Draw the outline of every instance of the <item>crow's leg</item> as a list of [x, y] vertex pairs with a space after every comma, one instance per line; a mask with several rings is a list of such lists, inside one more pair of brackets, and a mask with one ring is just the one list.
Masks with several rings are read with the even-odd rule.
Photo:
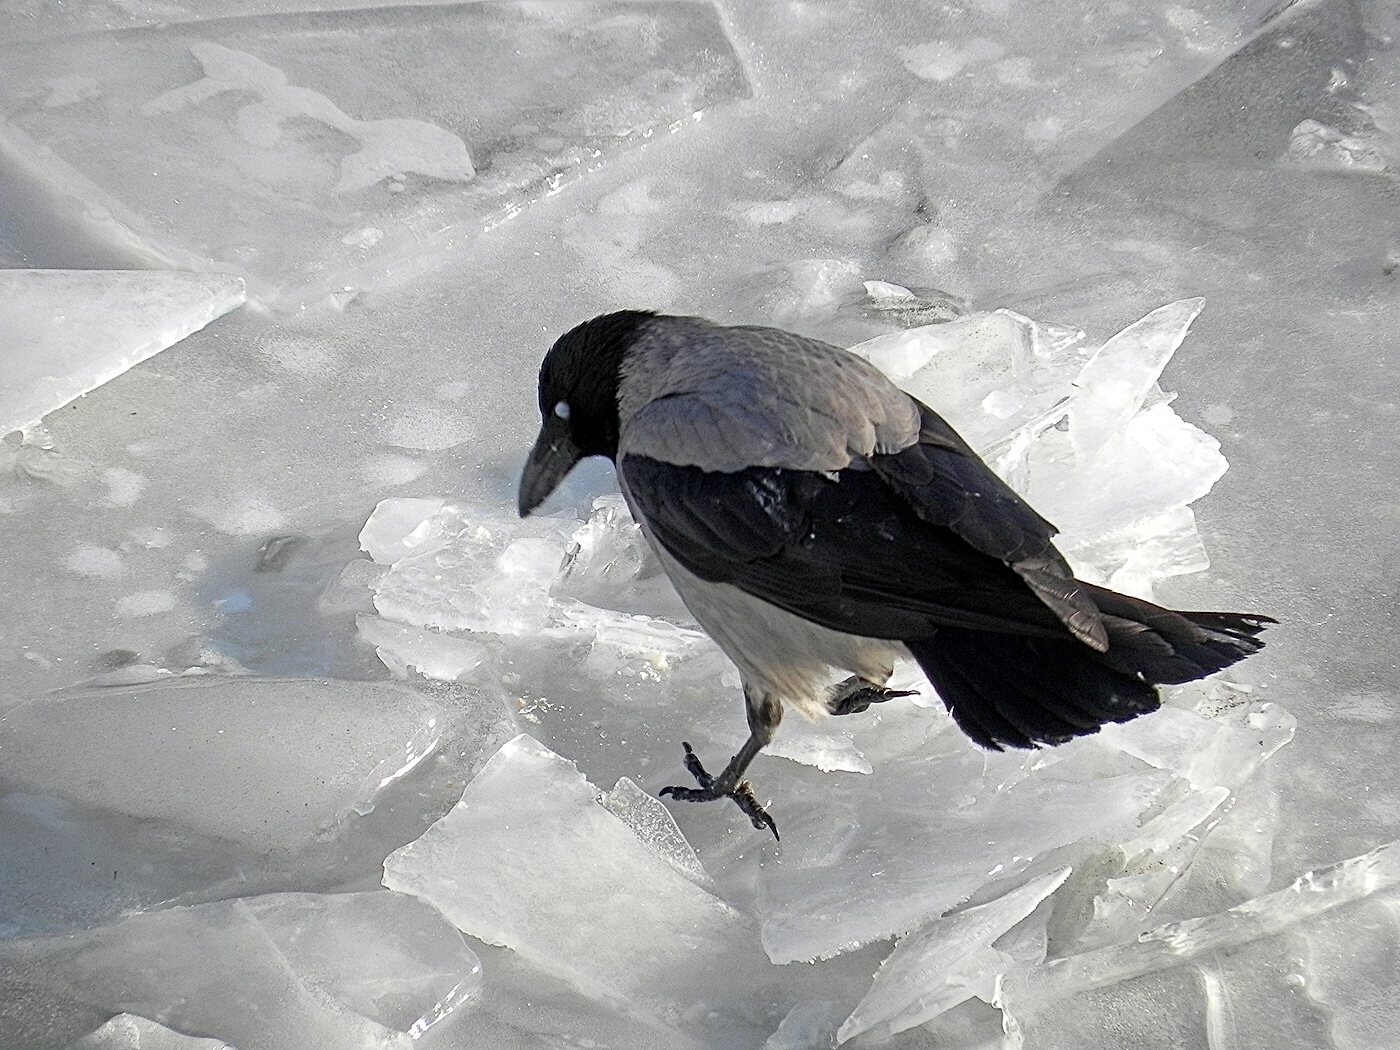
[[683, 743], [686, 768], [699, 784], [698, 788], [667, 786], [658, 793], [662, 796], [670, 795], [681, 801], [711, 801], [726, 797], [732, 799], [759, 830], [768, 828], [777, 840], [779, 836], [774, 820], [757, 800], [750, 785], [743, 775], [751, 761], [772, 739], [782, 716], [781, 702], [767, 695], [760, 699], [746, 692], [746, 708], [750, 733], [748, 740], [717, 777], [709, 774], [688, 742]]
[[917, 690], [894, 690], [888, 689], [856, 676], [852, 676], [833, 687], [832, 695], [827, 702], [827, 708], [830, 714], [839, 716], [864, 712], [874, 703], [881, 703], [897, 697], [917, 695]]

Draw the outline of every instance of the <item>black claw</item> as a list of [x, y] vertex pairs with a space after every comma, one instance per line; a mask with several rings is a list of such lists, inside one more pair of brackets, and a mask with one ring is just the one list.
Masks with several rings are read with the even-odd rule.
[[898, 697], [917, 695], [918, 690], [894, 690], [863, 682], [859, 679], [852, 679], [837, 687], [837, 691], [828, 704], [828, 710], [832, 715], [840, 716], [865, 712], [873, 703], [882, 703]]
[[755, 829], [762, 830], [766, 827], [773, 835], [776, 841], [781, 841], [774, 819], [757, 800], [749, 783], [742, 779], [736, 786], [731, 796], [739, 807], [749, 818]]
[[776, 840], [781, 841], [775, 821], [758, 801], [748, 780], [738, 780], [733, 787], [726, 789], [713, 776], [708, 773], [688, 742], [683, 742], [686, 769], [696, 780], [700, 786], [696, 788], [673, 786], [663, 787], [658, 793], [659, 797], [670, 796], [680, 801], [712, 801], [726, 797], [732, 799], [758, 830], [768, 829]]

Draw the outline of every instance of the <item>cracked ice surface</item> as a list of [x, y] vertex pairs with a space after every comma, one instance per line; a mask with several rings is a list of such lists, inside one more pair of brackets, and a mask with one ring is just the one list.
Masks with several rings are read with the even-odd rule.
[[244, 302], [243, 280], [232, 275], [134, 271], [0, 270], [0, 329], [6, 332], [4, 359], [0, 367], [0, 436], [39, 419], [182, 339]]
[[[440, 931], [481, 958], [481, 986], [418, 1042], [447, 1047], [827, 1047], [841, 1030], [897, 1047], [1394, 1047], [1400, 926], [1383, 843], [1400, 833], [1390, 576], [1397, 505], [1393, 389], [1397, 39], [1395, 5], [1355, 2], [941, 4], [892, 0], [878, 17], [843, 3], [381, 3], [262, 0], [50, 5], [11, 0], [0, 8], [0, 267], [191, 267], [247, 275], [252, 302], [1, 445], [0, 732], [18, 731], [23, 757], [0, 764], [0, 1042], [34, 1046], [393, 1045], [446, 998], [439, 967], [393, 933]], [[1166, 710], [1060, 753], [985, 759], [962, 740], [910, 666], [897, 683], [925, 693], [821, 726], [789, 723], [752, 773], [785, 833], [775, 847], [724, 806], [665, 806], [655, 792], [684, 779], [678, 741], [722, 762], [745, 735], [737, 678], [678, 605], [596, 463], [574, 474], [543, 523], [514, 521], [511, 489], [535, 426], [534, 371], [549, 340], [590, 315], [626, 306], [785, 326], [842, 345], [886, 339], [888, 367], [954, 420], [1059, 526], [1080, 573], [1179, 607], [1253, 609], [1280, 617], [1267, 650], [1224, 679], [1168, 693]], [[742, 918], [735, 973], [720, 964], [623, 1007], [588, 981], [588, 945], [523, 921], [506, 949], [413, 917], [376, 925], [327, 901], [377, 886], [387, 855], [484, 813], [455, 810], [523, 805], [546, 787], [549, 818], [602, 820], [644, 913], [649, 893], [720, 902]], [[934, 858], [967, 899], [922, 894], [903, 859], [962, 813], [1018, 836]], [[1156, 786], [1095, 836], [1026, 854], [1073, 831], [1027, 801], [1097, 797], [1116, 783]], [[259, 903], [284, 890], [322, 903], [310, 966]], [[559, 756], [516, 778], [472, 778], [522, 730]], [[765, 930], [815, 951], [886, 928], [876, 941], [813, 963], [774, 965], [762, 950]], [[493, 903], [452, 887], [465, 916], [516, 908], [548, 891], [539, 874]], [[392, 1018], [364, 1000], [425, 974]], [[776, 891], [799, 882], [825, 918], [808, 921]], [[583, 847], [565, 859], [595, 873], [610, 861]]]
[[[151, 264], [225, 270], [247, 276], [254, 300], [284, 309], [331, 297], [341, 306], [365, 288], [413, 276], [480, 233], [609, 161], [623, 148], [691, 122], [706, 109], [748, 93], [745, 77], [712, 7], [705, 4], [574, 4], [546, 9], [508, 2], [296, 13], [187, 22], [121, 34], [99, 34], [4, 49], [0, 69], [0, 155], [24, 175], [49, 209], [71, 213], [76, 238]], [[171, 194], [186, 206], [169, 210]]]
[[[154, 911], [92, 931], [0, 947], [0, 964], [64, 976], [92, 1009], [126, 1012], [179, 1030], [209, 1033], [236, 1047], [320, 1048], [367, 1047], [404, 1050], [475, 993], [481, 984], [481, 962], [440, 914], [410, 896], [381, 891], [351, 894], [278, 894]], [[111, 1046], [119, 1030], [106, 1040], [91, 1039], [86, 1046]], [[142, 1035], [140, 1020], [130, 1026]]]

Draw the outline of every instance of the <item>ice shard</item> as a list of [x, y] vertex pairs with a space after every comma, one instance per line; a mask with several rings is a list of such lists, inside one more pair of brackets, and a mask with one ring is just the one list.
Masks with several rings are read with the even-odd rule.
[[1224, 912], [1160, 926], [1132, 941], [1054, 960], [1007, 977], [1000, 992], [1000, 1004], [1014, 1015], [1034, 1012], [1037, 1006], [1074, 993], [1111, 985], [1257, 940], [1335, 908], [1400, 884], [1400, 842], [1389, 842], [1363, 855], [1300, 875], [1290, 886], [1254, 899]]
[[588, 995], [655, 1019], [674, 1019], [708, 1009], [729, 1009], [759, 983], [767, 968], [752, 921], [695, 883], [693, 873], [677, 871], [677, 860], [639, 838], [633, 827], [601, 804], [600, 794], [570, 762], [524, 734], [506, 743], [469, 784], [459, 804], [419, 838], [385, 860], [385, 885], [429, 900], [460, 929], [487, 942], [507, 946], [546, 972], [558, 975]]
[[41, 419], [45, 415], [105, 383], [240, 305], [245, 297], [243, 279], [226, 274], [146, 270], [0, 270], [0, 330], [5, 332], [5, 351], [0, 363], [0, 436]]
[[1155, 384], [1205, 302], [1195, 297], [1161, 306], [1096, 348], [1086, 347], [1079, 329], [1037, 321], [1005, 309], [875, 338], [851, 348], [883, 369], [904, 388], [941, 413], [1060, 533], [1057, 543], [1082, 578], [1151, 599], [1154, 579], [1203, 570], [1209, 563], [1188, 504], [1206, 494], [1228, 467], [1216, 440], [1177, 416]]
[[920, 1025], [977, 994], [989, 1000], [995, 980], [1015, 963], [1014, 959], [992, 947], [993, 942], [1026, 917], [1070, 875], [1070, 869], [1062, 868], [1035, 878], [995, 900], [945, 916], [900, 941], [875, 976], [874, 984], [837, 1032], [839, 1043], [870, 1031], [887, 1037]]

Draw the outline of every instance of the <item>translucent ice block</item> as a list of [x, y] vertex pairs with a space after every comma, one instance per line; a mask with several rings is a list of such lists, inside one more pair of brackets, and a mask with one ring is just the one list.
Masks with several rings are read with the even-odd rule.
[[749, 991], [766, 968], [752, 921], [694, 883], [639, 838], [633, 828], [600, 804], [599, 792], [567, 761], [524, 734], [507, 743], [469, 784], [459, 804], [417, 840], [392, 854], [385, 862], [385, 885], [429, 900], [459, 928], [490, 943], [508, 946], [537, 966], [564, 979], [587, 994], [616, 1004], [626, 1011], [675, 1018], [707, 1000], [717, 1006]]
[[136, 1014], [186, 1033], [217, 1039], [237, 1047], [300, 1048], [409, 1048], [415, 1039], [464, 1004], [481, 984], [481, 964], [456, 930], [428, 905], [408, 895], [377, 891], [334, 895], [286, 893], [166, 909], [137, 915], [114, 925], [64, 936], [0, 947], [8, 963], [42, 962], [45, 971], [62, 975], [88, 1005]]
[[160, 823], [175, 833], [195, 832], [268, 850], [294, 850], [372, 797], [365, 797], [365, 779], [378, 768], [386, 774], [404, 763], [406, 747], [442, 713], [428, 698], [395, 683], [338, 682], [212, 678], [182, 678], [129, 688], [88, 689], [44, 696], [11, 709], [0, 724], [0, 765], [8, 784], [88, 806]]
[[5, 333], [4, 353], [0, 357], [0, 436], [33, 422], [188, 336], [244, 302], [243, 280], [226, 274], [159, 271], [0, 270], [0, 330]]
[[1070, 875], [1070, 869], [1063, 868], [1038, 877], [995, 900], [944, 917], [900, 941], [875, 976], [874, 984], [839, 1030], [837, 1039], [842, 1042], [872, 1030], [887, 1037], [923, 1023], [980, 992], [989, 998], [994, 978], [1008, 969], [1013, 960], [992, 948], [992, 943], [1026, 917]]

